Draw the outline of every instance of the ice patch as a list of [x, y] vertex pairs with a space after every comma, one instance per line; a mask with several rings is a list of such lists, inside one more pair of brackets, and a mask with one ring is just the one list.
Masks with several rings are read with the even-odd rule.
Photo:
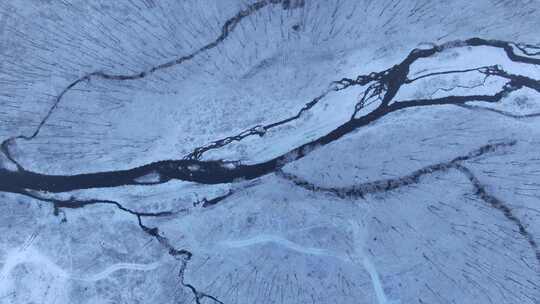
[[196, 171], [200, 170], [200, 166], [197, 164], [191, 164], [193, 165], [189, 165], [188, 168], [187, 166], [188, 170], [192, 171]]
[[232, 162], [225, 162], [227, 163], [223, 163], [221, 166], [226, 169], [231, 170], [235, 169], [236, 168], [236, 164]]
[[148, 184], [159, 183], [161, 179], [160, 175], [156, 172], [153, 172], [142, 176], [135, 179], [135, 182], [141, 184]]

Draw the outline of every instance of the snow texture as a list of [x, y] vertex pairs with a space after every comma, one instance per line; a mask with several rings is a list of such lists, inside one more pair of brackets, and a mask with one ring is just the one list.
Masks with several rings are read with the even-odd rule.
[[540, 2], [527, 0], [432, 1], [428, 0], [116, 0], [7, 0], [0, 4], [0, 303], [195, 303], [248, 304], [293, 303], [384, 304], [411, 303], [540, 304], [540, 38]]

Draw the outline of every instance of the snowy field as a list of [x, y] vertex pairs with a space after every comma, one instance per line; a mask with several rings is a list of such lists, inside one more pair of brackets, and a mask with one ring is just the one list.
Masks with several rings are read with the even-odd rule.
[[432, 304], [540, 304], [540, 31], [540, 2], [520, 0], [437, 1], [425, 0], [185, 0], [4, 0], [0, 4], [0, 303], [203, 303]]

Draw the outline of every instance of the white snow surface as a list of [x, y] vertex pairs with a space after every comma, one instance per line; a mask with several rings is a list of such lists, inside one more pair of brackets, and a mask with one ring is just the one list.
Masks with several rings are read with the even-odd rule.
[[[107, 188], [83, 189], [63, 193], [29, 192], [33, 197], [0, 191], [0, 303], [232, 303], [402, 304], [411, 303], [539, 304], [540, 299], [540, 260], [531, 243], [540, 244], [540, 114], [540, 93], [528, 87], [508, 94], [498, 103], [470, 102], [468, 107], [449, 105], [408, 108], [387, 115], [286, 165], [282, 170], [321, 188], [342, 188], [385, 179], [396, 179], [430, 165], [448, 162], [488, 144], [512, 141], [516, 143], [459, 163], [470, 170], [488, 193], [508, 206], [514, 218], [482, 199], [466, 174], [456, 168], [428, 173], [410, 185], [360, 196], [338, 196], [326, 191], [311, 191], [273, 173], [252, 180], [210, 185], [174, 180], [163, 183], [157, 171], [137, 178], [135, 185]], [[274, 3], [242, 19], [218, 46], [202, 52], [183, 62], [134, 80], [112, 80], [92, 76], [60, 94], [75, 81], [96, 71], [115, 75], [136, 74], [187, 55], [220, 37], [224, 22], [255, 1], [145, 0], [77, 0], [69, 1], [0, 1], [0, 140], [30, 135], [44, 122], [33, 139], [15, 138], [9, 142], [9, 152], [23, 168], [44, 174], [64, 175], [129, 169], [162, 160], [181, 159], [200, 146], [296, 115], [304, 105], [325, 92], [329, 93], [296, 120], [246, 138], [204, 153], [201, 160], [223, 160], [227, 170], [268, 160], [330, 132], [348, 120], [365, 87], [358, 86], [334, 92], [332, 82], [388, 69], [404, 60], [413, 48], [427, 49], [436, 44], [475, 37], [539, 45], [540, 2], [522, 0], [435, 1], [423, 0], [290, 0], [291, 10]], [[431, 73], [498, 65], [511, 73], [540, 80], [540, 66], [511, 62], [503, 50], [491, 47], [450, 49], [412, 64], [409, 76], [417, 77]], [[507, 82], [503, 79], [470, 72], [424, 78], [402, 87], [393, 102], [452, 95], [493, 94]], [[159, 228], [159, 235], [169, 246], [193, 253], [188, 262], [170, 254], [168, 247], [140, 227]], [[82, 208], [54, 208], [50, 200], [77, 200], [97, 200]], [[0, 171], [18, 172], [17, 164], [0, 152]], [[193, 175], [201, 172], [200, 164], [186, 167]], [[137, 218], [136, 212], [168, 214]], [[205, 206], [205, 202], [228, 194], [215, 205]], [[375, 102], [358, 114], [363, 115], [378, 106]], [[104, 201], [116, 201], [130, 212]], [[531, 236], [528, 240], [516, 222]]]

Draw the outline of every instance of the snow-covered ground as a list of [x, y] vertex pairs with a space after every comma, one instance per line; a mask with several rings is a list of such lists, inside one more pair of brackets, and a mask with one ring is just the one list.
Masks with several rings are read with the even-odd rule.
[[23, 1], [0, 1], [0, 286], [0, 303], [403, 303], [540, 303], [540, 34], [540, 4], [535, 1], [322, 0], [200, 1], [123, 0]]

